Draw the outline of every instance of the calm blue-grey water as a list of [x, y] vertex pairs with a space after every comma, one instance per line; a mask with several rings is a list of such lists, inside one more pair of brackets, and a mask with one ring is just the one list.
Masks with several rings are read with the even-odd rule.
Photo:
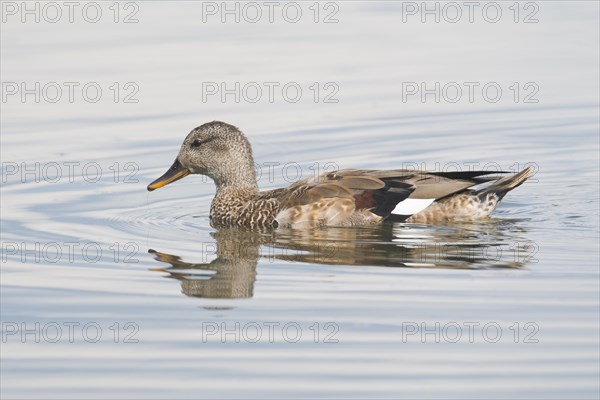
[[[64, 4], [27, 3], [36, 15], [24, 13], [21, 2], [3, 2], [1, 33], [2, 116], [1, 265], [1, 397], [10, 398], [599, 398], [599, 7], [597, 2], [482, 2], [470, 11], [463, 3], [428, 2], [429, 15], [419, 2], [349, 2], [247, 3], [145, 1], [80, 3], [71, 14]], [[537, 174], [507, 196], [491, 218], [477, 223], [434, 226], [399, 224], [370, 228], [268, 233], [213, 229], [207, 217], [214, 187], [211, 181], [196, 175], [149, 194], [145, 186], [169, 168], [185, 135], [195, 126], [216, 118], [239, 126], [252, 141], [261, 188], [274, 188], [331, 168], [415, 168], [441, 170], [500, 168], [514, 171], [533, 164]]]

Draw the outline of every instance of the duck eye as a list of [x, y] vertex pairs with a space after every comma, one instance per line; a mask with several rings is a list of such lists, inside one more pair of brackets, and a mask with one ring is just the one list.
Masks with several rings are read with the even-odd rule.
[[194, 140], [191, 144], [192, 147], [199, 147], [202, 143], [202, 141], [198, 139]]

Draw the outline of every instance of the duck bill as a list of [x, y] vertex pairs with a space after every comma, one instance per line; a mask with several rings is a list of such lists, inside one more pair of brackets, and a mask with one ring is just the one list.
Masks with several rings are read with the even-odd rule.
[[148, 185], [147, 190], [150, 191], [160, 188], [178, 180], [190, 174], [190, 171], [186, 168], [182, 166], [178, 159], [176, 159], [172, 166], [168, 169], [166, 173]]

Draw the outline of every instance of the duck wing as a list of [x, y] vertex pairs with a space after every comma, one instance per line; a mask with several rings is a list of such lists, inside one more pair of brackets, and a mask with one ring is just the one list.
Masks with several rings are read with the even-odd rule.
[[371, 170], [345, 169], [322, 174], [314, 178], [303, 179], [287, 187], [260, 193], [255, 199], [273, 199], [279, 203], [279, 212], [290, 209], [297, 209], [299, 215], [325, 214], [330, 207], [344, 209], [343, 214], [366, 210], [384, 219], [391, 214], [412, 215], [437, 200], [465, 190], [471, 187], [498, 178], [490, 178], [485, 176], [498, 173], [494, 171], [479, 171], [435, 173], [399, 169], [393, 170]]
[[400, 169], [388, 170], [367, 170], [347, 169], [332, 172], [325, 174], [325, 178], [329, 180], [337, 180], [342, 182], [346, 179], [367, 178], [379, 180], [385, 184], [380, 189], [385, 189], [385, 186], [397, 187], [396, 192], [400, 188], [404, 188], [406, 193], [410, 188], [410, 194], [405, 198], [418, 199], [439, 199], [461, 191], [473, 186], [498, 179], [498, 177], [489, 177], [488, 175], [494, 175], [508, 173], [503, 171], [472, 171], [430, 172]]

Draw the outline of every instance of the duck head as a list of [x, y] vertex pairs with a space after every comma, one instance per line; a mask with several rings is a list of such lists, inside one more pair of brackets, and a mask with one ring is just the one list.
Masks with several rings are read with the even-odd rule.
[[250, 144], [242, 132], [235, 126], [219, 121], [214, 121], [202, 125], [192, 130], [183, 141], [180, 151], [172, 166], [160, 177], [148, 185], [148, 191], [152, 191], [176, 181], [190, 174], [200, 174], [208, 176], [214, 180], [218, 188], [225, 186], [256, 186], [256, 172]]

